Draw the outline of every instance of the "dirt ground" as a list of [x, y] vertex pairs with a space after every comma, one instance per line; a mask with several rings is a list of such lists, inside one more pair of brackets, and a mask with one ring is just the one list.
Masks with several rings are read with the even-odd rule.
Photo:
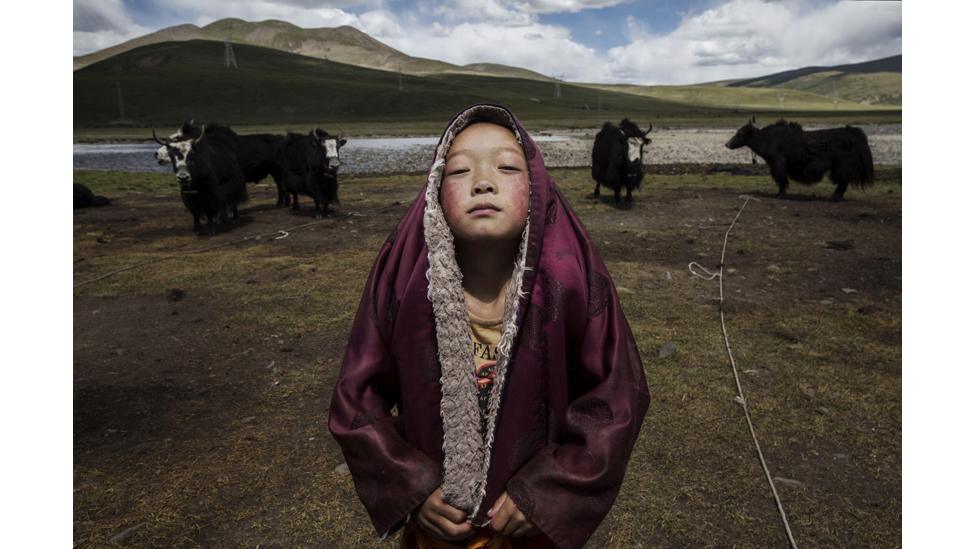
[[[553, 170], [553, 175], [588, 228], [612, 274], [644, 361], [652, 400], [617, 503], [586, 547], [784, 547], [784, 531], [739, 407], [719, 323], [718, 284], [689, 275], [691, 260], [713, 270], [719, 264], [723, 235], [747, 193], [759, 200], [748, 203], [730, 238], [725, 274], [726, 315], [731, 343], [756, 429], [800, 547], [898, 547], [901, 533], [901, 169], [880, 167], [877, 185], [865, 191], [850, 189], [845, 203], [828, 202], [831, 185], [793, 186], [787, 199], [774, 198], [775, 186], [761, 167], [741, 166], [754, 174], [707, 173], [708, 165], [655, 165], [629, 209], [586, 197], [593, 189], [586, 169]], [[421, 187], [420, 174], [344, 178], [337, 213], [315, 224], [309, 209], [297, 215], [273, 208], [273, 187], [258, 184], [239, 221], [212, 237], [197, 237], [167, 174], [75, 172], [75, 180], [113, 199], [113, 205], [74, 213], [74, 540], [79, 547], [136, 546], [395, 547], [377, 540], [343, 465], [342, 455], [327, 429], [327, 409], [351, 322], [376, 251]]]

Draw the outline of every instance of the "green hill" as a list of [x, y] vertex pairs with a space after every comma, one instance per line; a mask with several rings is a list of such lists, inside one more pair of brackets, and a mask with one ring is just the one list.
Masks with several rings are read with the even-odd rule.
[[640, 95], [679, 104], [721, 109], [805, 111], [826, 111], [830, 110], [849, 111], [891, 110], [891, 106], [864, 105], [853, 101], [841, 100], [835, 101], [830, 97], [812, 92], [785, 88], [770, 88], [748, 87], [737, 88], [718, 85], [672, 86], [647, 86], [616, 84], [588, 84], [592, 88]]
[[95, 63], [143, 46], [167, 42], [197, 40], [230, 41], [236, 49], [240, 45], [260, 46], [306, 56], [369, 68], [418, 75], [426, 75], [447, 72], [526, 77], [545, 79], [542, 75], [523, 69], [503, 65], [483, 64], [460, 66], [440, 61], [409, 56], [350, 26], [330, 28], [305, 29], [284, 21], [274, 20], [251, 22], [233, 18], [219, 20], [203, 27], [187, 24], [170, 27], [87, 55], [74, 57], [74, 69], [78, 70]]
[[846, 101], [865, 104], [900, 105], [902, 82], [902, 56], [899, 55], [862, 63], [825, 67], [807, 67], [754, 78], [736, 80], [724, 83], [732, 88], [781, 88], [808, 92]]
[[[337, 121], [446, 119], [465, 106], [478, 101], [498, 101], [535, 119], [586, 118], [611, 118], [619, 113], [656, 113], [679, 112], [687, 107], [658, 99], [617, 92], [603, 92], [563, 82], [560, 101], [552, 100], [554, 84], [535, 80], [462, 74], [422, 76], [402, 75], [402, 91], [397, 73], [367, 69], [259, 47], [240, 45], [235, 47], [236, 69], [224, 67], [224, 44], [220, 42], [193, 40], [146, 45], [91, 65], [74, 73], [74, 126], [103, 126], [119, 118], [117, 85], [121, 89], [126, 119], [137, 125], [172, 124], [184, 119], [215, 120], [230, 124], [272, 124], [321, 120]], [[599, 100], [602, 112], [595, 111]]]

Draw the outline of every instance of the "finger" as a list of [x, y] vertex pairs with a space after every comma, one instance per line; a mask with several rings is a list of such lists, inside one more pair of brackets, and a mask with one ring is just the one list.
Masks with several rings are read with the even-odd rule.
[[497, 513], [502, 504], [508, 499], [507, 491], [504, 491], [496, 500], [487, 514], [488, 517], [491, 518]]
[[438, 514], [446, 518], [455, 524], [459, 524], [463, 522], [467, 519], [467, 513], [450, 505], [442, 500], [434, 504], [434, 511]]
[[527, 521], [522, 513], [515, 508], [511, 514], [510, 519], [501, 532], [504, 536], [511, 536], [514, 532], [527, 523]]
[[435, 518], [434, 521], [441, 532], [441, 537], [446, 540], [458, 540], [469, 536], [473, 532], [472, 527], [469, 523], [465, 522], [462, 524], [455, 524], [445, 517], [441, 516]]
[[424, 515], [418, 515], [418, 523], [423, 530], [429, 534], [439, 539], [443, 539], [444, 533], [440, 531], [438, 527], [432, 523], [428, 517]]
[[490, 525], [493, 530], [500, 533], [504, 531], [513, 514], [517, 509], [514, 504], [510, 500], [506, 498], [506, 501], [501, 504], [492, 518]]

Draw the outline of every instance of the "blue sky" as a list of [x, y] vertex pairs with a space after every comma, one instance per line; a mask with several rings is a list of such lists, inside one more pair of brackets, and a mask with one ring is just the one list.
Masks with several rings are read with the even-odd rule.
[[806, 0], [771, 2], [763, 0], [665, 0], [650, 2], [619, 0], [417, 0], [394, 2], [383, 0], [236, 0], [74, 0], [74, 54], [80, 55], [176, 24], [190, 23], [202, 26], [227, 16], [253, 21], [280, 19], [308, 28], [350, 25], [409, 55], [438, 59], [457, 64], [491, 62], [523, 67], [545, 74], [563, 74], [569, 81], [624, 82], [643, 84], [684, 84], [753, 76], [812, 65], [830, 65], [859, 62], [901, 53], [901, 4], [897, 2]]

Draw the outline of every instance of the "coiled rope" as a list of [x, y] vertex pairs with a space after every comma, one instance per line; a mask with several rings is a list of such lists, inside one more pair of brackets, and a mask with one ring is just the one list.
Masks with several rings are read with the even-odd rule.
[[[737, 395], [734, 400], [742, 407], [758, 456], [779, 511], [791, 548], [797, 549], [797, 545], [793, 536], [785, 511], [765, 460], [750, 416], [746, 400], [742, 389], [736, 364], [730, 345], [724, 315], [724, 288], [723, 279], [726, 251], [729, 235], [747, 204], [756, 198], [746, 195], [739, 195], [743, 203], [725, 234], [718, 272], [712, 273], [696, 262], [689, 263], [688, 268], [692, 275], [705, 280], [719, 279], [719, 308], [722, 331], [737, 389]], [[695, 271], [696, 267], [709, 276], [705, 276]]]

